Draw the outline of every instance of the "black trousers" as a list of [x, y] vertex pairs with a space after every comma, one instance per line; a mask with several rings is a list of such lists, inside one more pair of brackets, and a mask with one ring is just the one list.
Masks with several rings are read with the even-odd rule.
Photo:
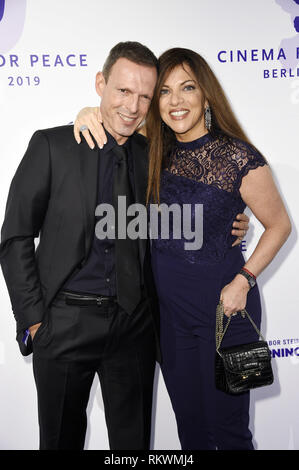
[[86, 409], [94, 376], [98, 374], [101, 386], [110, 446], [111, 450], [149, 450], [153, 385], [156, 351], [153, 324], [147, 301], [143, 300], [130, 316], [116, 304], [104, 302], [101, 306], [80, 306], [66, 305], [65, 300], [58, 297], [46, 314], [43, 322], [33, 340], [33, 367], [38, 397], [38, 407], [40, 431], [40, 450], [83, 450], [87, 424]]

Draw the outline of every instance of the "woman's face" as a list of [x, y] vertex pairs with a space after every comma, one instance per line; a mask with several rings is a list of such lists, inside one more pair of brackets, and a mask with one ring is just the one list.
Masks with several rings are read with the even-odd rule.
[[171, 71], [164, 83], [161, 89], [159, 104], [160, 114], [162, 119], [175, 133], [177, 140], [184, 142], [194, 140], [207, 133], [204, 122], [204, 108], [209, 104], [205, 100], [202, 92], [198, 84], [194, 75], [189, 66], [184, 64], [184, 69], [181, 64]]

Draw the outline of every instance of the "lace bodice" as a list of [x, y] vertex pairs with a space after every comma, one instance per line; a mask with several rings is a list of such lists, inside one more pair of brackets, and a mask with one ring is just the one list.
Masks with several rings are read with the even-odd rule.
[[237, 214], [243, 212], [246, 205], [242, 199], [239, 191], [243, 178], [249, 171], [267, 163], [264, 157], [252, 146], [240, 140], [222, 135], [216, 137], [206, 134], [201, 138], [189, 143], [178, 142], [170, 158], [168, 167], [163, 170], [161, 178], [160, 202], [168, 205], [179, 204], [181, 208], [185, 204], [190, 204], [193, 227], [195, 218], [195, 204], [203, 204], [203, 243], [201, 249], [189, 251], [184, 249], [186, 238], [172, 239], [173, 227], [170, 225], [170, 239], [162, 239], [160, 233], [158, 239], [153, 241], [154, 248], [193, 263], [216, 263], [222, 260], [235, 239], [231, 234], [232, 224]]
[[250, 170], [265, 164], [266, 162], [259, 152], [247, 143], [224, 136], [213, 138], [208, 134], [201, 138], [189, 143], [185, 143], [177, 142], [177, 146], [171, 157], [168, 170], [173, 174], [183, 176], [191, 179], [195, 181], [211, 185], [228, 192], [233, 193], [238, 193], [242, 179]]

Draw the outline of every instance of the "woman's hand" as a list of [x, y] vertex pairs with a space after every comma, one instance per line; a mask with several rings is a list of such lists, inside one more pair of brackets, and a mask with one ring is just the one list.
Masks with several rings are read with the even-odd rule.
[[223, 304], [224, 314], [228, 317], [235, 313], [244, 309], [246, 305], [247, 301], [247, 294], [250, 288], [249, 284], [247, 280], [243, 275], [237, 274], [235, 278], [228, 284], [223, 288], [220, 295], [220, 299]]
[[[90, 134], [91, 133], [101, 150], [107, 142], [107, 138], [102, 124], [102, 118], [101, 113], [99, 107], [86, 107], [81, 110], [77, 116], [74, 125], [74, 136], [78, 144], [81, 142], [80, 132], [82, 133], [87, 143], [92, 150], [95, 146]], [[81, 131], [80, 130], [81, 126], [86, 126], [88, 129]]]

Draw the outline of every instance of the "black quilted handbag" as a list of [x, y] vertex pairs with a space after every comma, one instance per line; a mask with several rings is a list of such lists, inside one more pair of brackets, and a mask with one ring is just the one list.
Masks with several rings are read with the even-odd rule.
[[255, 388], [272, 384], [274, 379], [271, 364], [271, 353], [267, 343], [246, 310], [242, 310], [241, 314], [243, 318], [248, 318], [258, 334], [263, 339], [252, 343], [245, 344], [222, 348], [220, 346], [232, 318], [232, 316], [230, 316], [223, 332], [223, 306], [221, 301], [217, 306], [216, 317], [216, 345], [215, 374], [216, 388], [230, 394], [238, 394], [249, 390]]

